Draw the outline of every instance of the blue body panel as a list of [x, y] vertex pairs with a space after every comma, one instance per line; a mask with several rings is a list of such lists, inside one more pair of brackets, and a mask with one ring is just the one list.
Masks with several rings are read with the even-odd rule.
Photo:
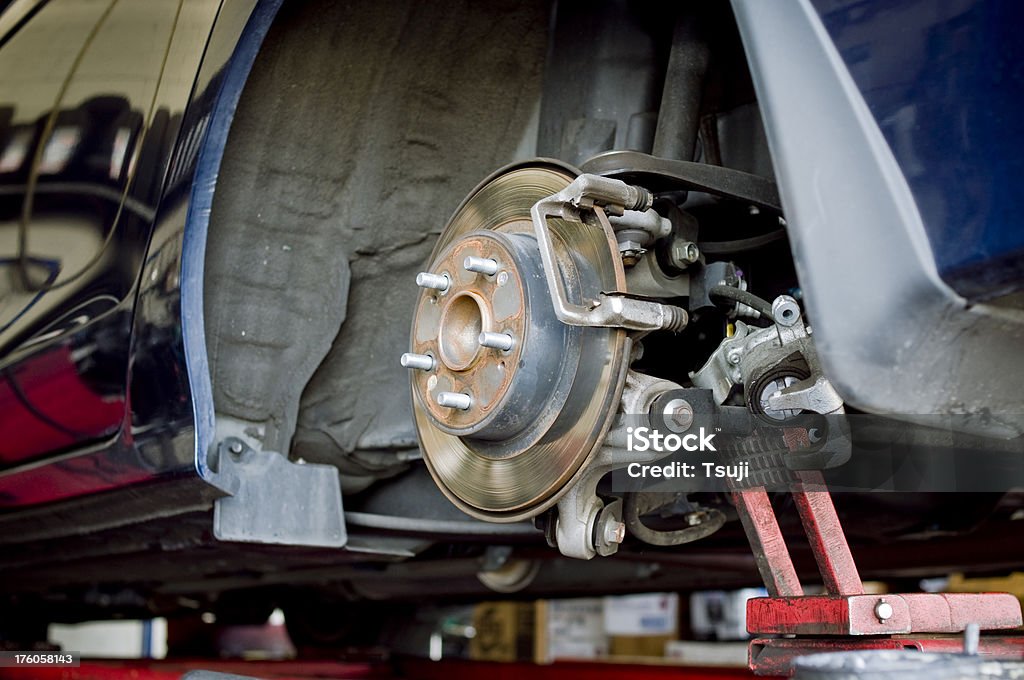
[[1024, 288], [1024, 194], [1019, 183], [1024, 176], [1024, 126], [1020, 121], [1024, 98], [1024, 44], [1018, 33], [1024, 22], [1024, 4], [1015, 0], [812, 0], [815, 7], [884, 134], [907, 179], [924, 222], [941, 277], [961, 294], [973, 300], [991, 299]]

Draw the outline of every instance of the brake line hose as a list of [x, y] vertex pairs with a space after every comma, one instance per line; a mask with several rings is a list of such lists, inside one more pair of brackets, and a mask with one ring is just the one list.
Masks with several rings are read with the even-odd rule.
[[734, 302], [738, 302], [746, 305], [758, 311], [762, 317], [774, 322], [771, 303], [749, 292], [731, 286], [723, 285], [717, 285], [710, 288], [708, 293], [711, 298], [727, 299]]

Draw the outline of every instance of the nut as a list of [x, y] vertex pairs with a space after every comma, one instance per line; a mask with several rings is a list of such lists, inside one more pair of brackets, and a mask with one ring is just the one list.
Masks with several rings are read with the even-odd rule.
[[685, 399], [677, 398], [669, 401], [665, 406], [663, 410], [664, 419], [668, 428], [674, 432], [679, 433], [687, 431], [692, 425], [694, 418], [694, 412], [692, 407]]
[[698, 261], [700, 256], [700, 252], [696, 243], [686, 240], [678, 239], [673, 242], [669, 252], [669, 258], [672, 265], [680, 269], [684, 269]]
[[772, 302], [772, 314], [776, 324], [786, 327], [790, 327], [796, 324], [800, 319], [801, 314], [799, 305], [794, 298], [788, 295], [780, 295]]
[[629, 240], [619, 241], [619, 250], [624, 266], [634, 266], [646, 251], [640, 242]]
[[625, 538], [625, 523], [618, 521], [614, 521], [606, 524], [605, 527], [604, 536], [606, 543], [613, 544], [621, 544]]

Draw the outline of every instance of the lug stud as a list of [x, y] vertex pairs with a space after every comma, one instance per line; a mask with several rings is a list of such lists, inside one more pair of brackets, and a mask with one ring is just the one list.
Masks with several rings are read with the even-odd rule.
[[402, 367], [427, 371], [433, 370], [435, 365], [435, 361], [431, 356], [427, 355], [412, 353], [403, 353], [400, 360]]
[[506, 351], [511, 349], [514, 341], [512, 336], [504, 333], [486, 332], [481, 332], [478, 338], [478, 342], [481, 346]]
[[490, 276], [498, 272], [498, 264], [494, 259], [471, 256], [467, 256], [464, 260], [463, 267], [468, 271], [484, 274]]
[[434, 289], [443, 293], [447, 291], [450, 285], [450, 280], [448, 276], [444, 274], [435, 274], [427, 272], [419, 272], [416, 277], [416, 284], [423, 288]]
[[437, 395], [437, 404], [443, 407], [461, 410], [468, 410], [472, 405], [472, 399], [470, 395], [462, 393], [446, 392], [442, 392]]

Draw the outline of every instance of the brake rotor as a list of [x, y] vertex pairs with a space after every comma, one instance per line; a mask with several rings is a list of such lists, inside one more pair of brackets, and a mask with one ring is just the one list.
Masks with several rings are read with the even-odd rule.
[[[517, 521], [535, 515], [552, 506], [601, 443], [616, 412], [626, 374], [625, 333], [622, 329], [567, 326], [555, 317], [530, 215], [533, 204], [565, 188], [579, 174], [574, 169], [546, 160], [501, 170], [476, 188], [454, 213], [435, 246], [416, 306], [410, 351], [420, 364], [411, 373], [414, 413], [421, 448], [429, 471], [445, 495], [468, 514], [491, 521]], [[553, 219], [548, 222], [555, 250], [555, 260], [570, 302], [582, 304], [620, 286], [624, 275], [617, 251], [599, 227]]]

